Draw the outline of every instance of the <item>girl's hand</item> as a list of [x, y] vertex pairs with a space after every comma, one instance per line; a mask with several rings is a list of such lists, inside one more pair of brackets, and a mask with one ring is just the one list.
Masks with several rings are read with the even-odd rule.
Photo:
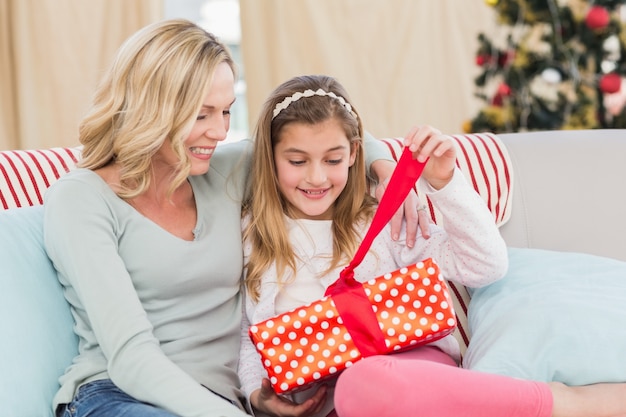
[[302, 403], [298, 404], [282, 396], [277, 395], [272, 388], [269, 379], [264, 378], [260, 389], [254, 391], [250, 397], [250, 401], [253, 407], [259, 411], [277, 417], [307, 417], [313, 415], [321, 410], [326, 401], [327, 392], [327, 388], [324, 384], [317, 390], [313, 396]]
[[437, 189], [443, 188], [452, 178], [456, 164], [456, 148], [453, 140], [450, 136], [442, 134], [439, 130], [427, 125], [423, 126], [414, 127], [405, 138], [404, 143], [413, 153], [414, 158], [421, 162], [428, 161], [421, 176], [434, 188]]

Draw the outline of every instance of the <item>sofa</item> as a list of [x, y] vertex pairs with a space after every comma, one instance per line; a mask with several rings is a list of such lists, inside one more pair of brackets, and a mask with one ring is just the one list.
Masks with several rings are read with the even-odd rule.
[[[490, 133], [453, 135], [459, 149], [458, 165], [489, 207], [512, 253], [508, 276], [486, 289], [470, 289], [450, 284], [458, 321], [456, 336], [462, 346], [463, 366], [525, 378], [558, 379], [574, 384], [626, 380], [626, 363], [615, 368], [609, 361], [618, 358], [626, 345], [618, 327], [626, 309], [626, 290], [618, 280], [626, 276], [626, 195], [622, 188], [626, 175], [626, 130], [589, 130], [511, 133], [495, 135]], [[72, 316], [52, 266], [42, 246], [42, 202], [46, 188], [74, 167], [80, 155], [80, 148], [61, 148], [0, 151], [0, 400], [3, 415], [14, 417], [52, 417], [51, 400], [58, 387], [57, 380], [76, 353], [77, 345]], [[579, 296], [560, 292], [574, 286], [583, 296], [572, 306], [554, 305]], [[383, 139], [395, 156], [401, 148], [400, 138]], [[438, 222], [436, 210], [426, 198], [433, 221]], [[587, 363], [580, 358], [593, 357], [596, 362]], [[597, 315], [604, 317], [604, 324], [597, 325]], [[583, 317], [572, 322], [582, 308]], [[576, 338], [591, 339], [590, 343], [582, 343]], [[585, 368], [585, 378], [580, 379], [581, 367]], [[545, 328], [538, 329], [537, 323], [545, 323]], [[580, 344], [580, 353], [571, 347]]]

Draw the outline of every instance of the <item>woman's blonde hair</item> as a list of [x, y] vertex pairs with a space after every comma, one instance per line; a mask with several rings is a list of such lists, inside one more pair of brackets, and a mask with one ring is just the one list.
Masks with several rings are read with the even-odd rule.
[[[340, 122], [356, 154], [355, 163], [350, 167], [346, 186], [334, 204], [332, 229], [333, 233], [333, 253], [328, 271], [334, 269], [342, 262], [348, 261], [357, 249], [360, 236], [356, 228], [357, 222], [371, 218], [376, 200], [368, 193], [370, 183], [367, 177], [362, 145], [363, 129], [362, 123], [343, 86], [335, 78], [320, 75], [297, 76], [278, 86], [266, 101], [254, 131], [254, 149], [251, 175], [244, 205], [244, 214], [249, 216], [249, 222], [244, 230], [244, 239], [251, 243], [252, 249], [246, 266], [247, 271], [245, 283], [248, 293], [254, 300], [258, 300], [261, 276], [275, 262], [278, 277], [282, 277], [287, 269], [296, 270], [296, 256], [289, 240], [284, 218], [291, 213], [290, 207], [279, 191], [274, 159], [274, 148], [280, 139], [281, 130], [290, 123], [318, 124], [333, 117]], [[299, 93], [303, 93], [309, 90], [302, 98]]]
[[96, 91], [91, 108], [79, 126], [79, 139], [83, 147], [80, 166], [89, 169], [99, 169], [114, 161], [122, 167], [118, 195], [123, 198], [132, 198], [145, 191], [151, 182], [152, 157], [167, 140], [180, 161], [170, 187], [170, 193], [186, 180], [191, 166], [182, 143], [191, 129], [212, 82], [215, 69], [220, 63], [226, 63], [236, 72], [234, 61], [226, 46], [213, 35], [187, 20], [175, 19], [158, 22], [145, 27], [129, 38], [120, 48], [112, 64]]

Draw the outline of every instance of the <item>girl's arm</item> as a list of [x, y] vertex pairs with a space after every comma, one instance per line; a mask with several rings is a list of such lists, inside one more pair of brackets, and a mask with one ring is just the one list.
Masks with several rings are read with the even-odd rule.
[[421, 187], [442, 215], [440, 224], [446, 232], [433, 228], [433, 236], [427, 241], [419, 244], [418, 256], [432, 257], [440, 264], [445, 277], [471, 287], [485, 285], [502, 277], [508, 266], [506, 246], [497, 228], [493, 216], [480, 196], [469, 184], [463, 175], [456, 167], [456, 148], [451, 137], [430, 126], [420, 126], [412, 129], [406, 137], [405, 142], [417, 160], [427, 163], [419, 180]]
[[244, 297], [244, 309], [242, 321], [241, 334], [240, 357], [238, 367], [238, 374], [242, 385], [242, 389], [248, 399], [253, 391], [260, 389], [263, 378], [267, 378], [267, 373], [263, 367], [261, 358], [250, 338], [248, 331], [250, 326], [250, 322], [246, 313], [247, 305], [251, 302]]
[[433, 258], [439, 265], [445, 278], [470, 287], [479, 287], [500, 279], [506, 272], [508, 265], [506, 245], [497, 228], [493, 216], [480, 196], [471, 186], [459, 170], [455, 170], [452, 180], [440, 190], [436, 190], [425, 182], [419, 185], [440, 213], [438, 225], [432, 225], [431, 239], [419, 241], [415, 248], [411, 249], [396, 242], [390, 243], [396, 246], [394, 256], [398, 265], [407, 265], [425, 258]]

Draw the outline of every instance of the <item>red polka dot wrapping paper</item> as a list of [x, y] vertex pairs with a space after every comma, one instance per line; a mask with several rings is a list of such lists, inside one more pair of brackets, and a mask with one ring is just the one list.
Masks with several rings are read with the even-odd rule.
[[[280, 394], [304, 389], [309, 384], [334, 376], [364, 357], [353, 340], [331, 296], [326, 296], [321, 299], [251, 326], [248, 332], [260, 356], [276, 393]], [[429, 258], [414, 265], [400, 269], [363, 283], [363, 288], [378, 322], [387, 349], [385, 353], [392, 353], [417, 347], [440, 339], [452, 333], [456, 326], [455, 313], [448, 287], [435, 261]]]

